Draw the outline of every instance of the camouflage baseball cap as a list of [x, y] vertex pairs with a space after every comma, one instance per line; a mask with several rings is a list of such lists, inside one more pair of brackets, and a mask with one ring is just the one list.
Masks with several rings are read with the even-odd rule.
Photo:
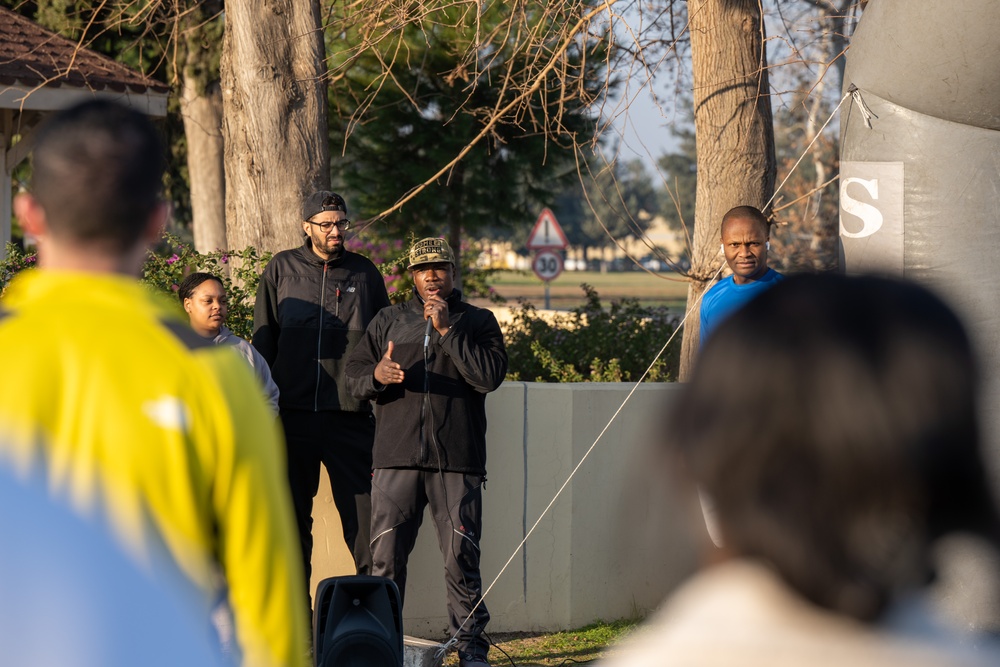
[[407, 269], [413, 269], [416, 265], [446, 262], [455, 265], [455, 257], [453, 252], [447, 241], [441, 238], [424, 238], [414, 243], [409, 252], [409, 264]]
[[347, 214], [347, 208], [344, 199], [338, 194], [327, 191], [319, 191], [310, 195], [303, 201], [302, 208], [302, 220], [310, 220], [312, 216], [325, 211], [341, 211]]

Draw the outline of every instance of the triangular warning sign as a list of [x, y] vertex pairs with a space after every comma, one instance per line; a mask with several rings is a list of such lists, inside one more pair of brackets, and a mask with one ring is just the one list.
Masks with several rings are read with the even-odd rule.
[[538, 218], [526, 244], [528, 249], [554, 248], [564, 249], [569, 245], [568, 241], [556, 218], [549, 208], [544, 208]]

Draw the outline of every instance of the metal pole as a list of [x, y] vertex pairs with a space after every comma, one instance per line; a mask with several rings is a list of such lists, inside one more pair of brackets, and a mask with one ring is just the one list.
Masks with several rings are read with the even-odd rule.
[[544, 305], [546, 310], [550, 310], [550, 281], [544, 281], [544, 300], [545, 298]]

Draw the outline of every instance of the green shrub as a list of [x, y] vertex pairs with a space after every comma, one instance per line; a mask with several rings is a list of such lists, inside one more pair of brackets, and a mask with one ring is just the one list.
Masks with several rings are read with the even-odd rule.
[[[618, 382], [638, 380], [676, 327], [678, 318], [662, 307], [643, 307], [634, 299], [615, 300], [605, 310], [595, 289], [587, 284], [581, 286], [586, 296], [585, 305], [544, 320], [531, 304], [523, 302], [513, 311], [513, 321], [504, 329], [509, 361], [508, 379], [547, 382]], [[221, 277], [229, 298], [228, 325], [236, 334], [249, 340], [252, 333], [254, 300], [261, 272], [271, 256], [252, 247], [237, 251], [199, 252], [173, 235], [166, 235], [162, 243], [150, 253], [142, 271], [142, 281], [175, 299], [179, 284], [190, 272], [205, 271]], [[373, 259], [384, 274], [394, 302], [408, 299], [413, 287], [407, 272], [399, 267], [406, 254], [400, 243], [373, 248], [355, 243], [353, 249]], [[14, 244], [7, 244], [7, 258], [0, 262], [0, 295], [14, 275], [33, 266], [36, 260], [35, 253], [26, 253]], [[487, 283], [492, 271], [464, 266], [465, 295], [499, 299]], [[672, 346], [655, 362], [645, 381], [670, 381], [676, 378], [680, 346]], [[467, 251], [463, 256], [471, 260], [476, 254]]]
[[[509, 361], [508, 379], [544, 382], [620, 382], [637, 381], [644, 373], [677, 326], [678, 318], [663, 307], [644, 307], [635, 299], [614, 300], [605, 310], [595, 289], [584, 283], [585, 304], [563, 314], [543, 319], [532, 304], [523, 302], [514, 310], [512, 322], [506, 327], [505, 336]], [[676, 377], [679, 360], [679, 346], [671, 346], [653, 365], [644, 381], [671, 381]]]

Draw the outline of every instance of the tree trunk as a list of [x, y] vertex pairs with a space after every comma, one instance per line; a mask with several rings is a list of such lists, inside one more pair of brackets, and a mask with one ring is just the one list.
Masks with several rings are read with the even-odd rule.
[[203, 253], [227, 248], [225, 205], [225, 179], [222, 128], [222, 99], [221, 90], [217, 82], [200, 91], [196, 76], [186, 70], [182, 85], [180, 103], [185, 132], [194, 243], [196, 249]]
[[701, 297], [724, 260], [719, 252], [719, 228], [723, 214], [736, 205], [750, 205], [762, 208], [773, 192], [776, 166], [762, 15], [758, 0], [688, 0], [691, 41], [697, 162], [696, 204], [688, 302], [689, 314], [684, 329], [680, 365], [681, 381], [689, 377], [699, 345], [699, 306]]
[[[820, 10], [818, 23], [829, 27], [818, 36], [816, 59], [818, 63], [815, 80], [810, 90], [809, 110], [803, 147], [809, 144], [817, 135], [824, 119], [820, 117], [824, 110], [824, 93], [829, 69], [832, 65], [837, 74], [834, 90], [841, 91], [846, 63], [845, 53], [850, 39], [849, 32], [857, 22], [856, 12], [861, 11], [856, 0], [808, 0]], [[814, 270], [824, 270], [837, 264], [837, 241], [839, 233], [839, 220], [835, 217], [823, 217], [821, 209], [822, 187], [830, 176], [827, 170], [827, 157], [815, 149], [812, 153], [812, 162], [815, 175], [814, 184], [815, 192], [805, 216], [807, 221], [812, 214], [813, 233], [810, 245]], [[837, 163], [834, 173], [840, 168]]]
[[837, 90], [841, 89], [846, 66], [846, 59], [845, 55], [853, 29], [857, 24], [860, 12], [866, 3], [853, 0], [839, 0], [839, 2], [830, 2], [820, 6], [823, 11], [824, 18], [828, 19], [830, 26], [828, 33], [831, 46], [827, 58], [835, 58], [834, 62], [838, 75]]
[[[810, 250], [814, 270], [821, 270], [826, 267], [827, 261], [832, 255], [832, 243], [836, 238], [835, 219], [825, 220], [822, 214], [822, 199], [824, 192], [823, 185], [828, 178], [826, 160], [822, 151], [813, 149], [811, 153], [811, 160], [815, 174], [813, 184], [814, 192], [810, 199], [802, 218], [813, 228]], [[823, 104], [824, 100], [826, 65], [820, 63], [812, 90], [812, 96], [808, 106], [803, 147], [808, 146], [817, 136], [821, 130], [822, 122], [820, 116], [825, 108]]]
[[300, 203], [310, 193], [329, 187], [329, 157], [323, 36], [317, 1], [273, 0], [258, 2], [231, 0], [226, 2], [226, 24], [221, 67], [223, 84], [227, 242], [233, 250], [255, 245], [260, 251], [277, 251], [301, 244]]

